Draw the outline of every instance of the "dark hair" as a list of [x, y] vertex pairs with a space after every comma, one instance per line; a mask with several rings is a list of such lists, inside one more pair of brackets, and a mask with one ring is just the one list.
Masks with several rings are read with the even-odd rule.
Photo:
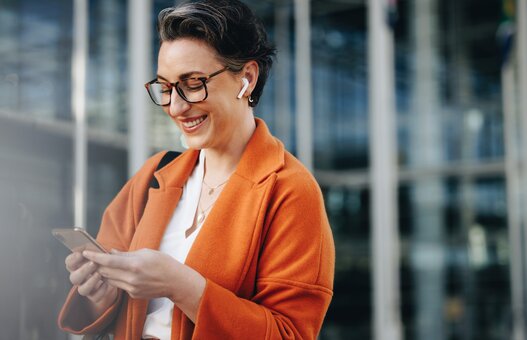
[[251, 95], [253, 102], [248, 102], [253, 108], [258, 103], [271, 68], [276, 51], [273, 45], [268, 38], [262, 23], [253, 13], [249, 7], [240, 1], [236, 0], [202, 0], [185, 3], [181, 5], [164, 9], [159, 13], [157, 27], [161, 43], [175, 40], [179, 38], [194, 38], [204, 41], [217, 51], [220, 60], [234, 72], [239, 72], [247, 62], [253, 60], [257, 62], [259, 67], [259, 75], [257, 83]]

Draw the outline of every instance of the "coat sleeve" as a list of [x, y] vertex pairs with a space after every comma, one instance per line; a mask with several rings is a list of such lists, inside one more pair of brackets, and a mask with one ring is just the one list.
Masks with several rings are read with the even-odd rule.
[[334, 270], [335, 252], [332, 234], [324, 207], [321, 192], [314, 179], [303, 174], [277, 184], [275, 199], [268, 212], [267, 231], [261, 249], [257, 272], [255, 295], [250, 299], [244, 299], [208, 279], [198, 310], [193, 339], [207, 339], [216, 338], [229, 339], [315, 339], [320, 331], [324, 317], [332, 297]]
[[[107, 250], [114, 249], [124, 251], [128, 249], [137, 225], [140, 219], [146, 203], [148, 187], [154, 171], [162, 156], [162, 152], [150, 158], [144, 165], [125, 185], [105, 210], [97, 239]], [[73, 286], [68, 295], [58, 317], [58, 325], [63, 330], [75, 334], [93, 334], [101, 332], [108, 328], [116, 316], [123, 299], [123, 293], [119, 291], [118, 299], [96, 320], [90, 319], [86, 313], [89, 303], [88, 299], [78, 294], [77, 286]]]

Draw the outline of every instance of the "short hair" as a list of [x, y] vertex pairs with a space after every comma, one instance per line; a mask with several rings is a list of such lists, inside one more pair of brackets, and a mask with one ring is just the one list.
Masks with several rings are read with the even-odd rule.
[[259, 75], [257, 83], [251, 95], [252, 101], [248, 103], [252, 108], [258, 103], [271, 68], [276, 51], [275, 47], [268, 39], [267, 34], [262, 23], [254, 14], [248, 6], [239, 0], [203, 0], [184, 3], [175, 7], [166, 8], [159, 13], [157, 27], [161, 43], [175, 40], [179, 38], [192, 38], [204, 41], [216, 50], [221, 61], [233, 72], [239, 72], [247, 62], [252, 60], [256, 61], [259, 67]]

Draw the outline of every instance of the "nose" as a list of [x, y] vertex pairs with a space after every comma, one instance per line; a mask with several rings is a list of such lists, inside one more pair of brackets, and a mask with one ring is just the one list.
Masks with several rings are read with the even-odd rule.
[[171, 94], [171, 100], [169, 105], [167, 108], [168, 112], [167, 112], [170, 116], [174, 118], [180, 115], [185, 112], [190, 108], [190, 104], [181, 98], [177, 92], [175, 88], [173, 88]]

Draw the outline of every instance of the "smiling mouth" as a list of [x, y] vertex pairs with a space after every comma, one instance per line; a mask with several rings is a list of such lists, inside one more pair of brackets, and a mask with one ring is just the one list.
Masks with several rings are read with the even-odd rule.
[[192, 129], [196, 127], [206, 120], [208, 116], [206, 115], [198, 117], [195, 119], [181, 122], [182, 126], [186, 129]]

